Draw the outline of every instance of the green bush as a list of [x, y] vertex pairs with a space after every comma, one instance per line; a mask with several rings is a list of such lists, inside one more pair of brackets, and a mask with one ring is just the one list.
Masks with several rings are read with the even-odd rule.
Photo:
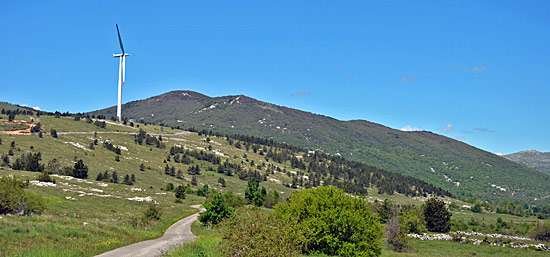
[[473, 212], [476, 213], [480, 213], [482, 212], [482, 208], [481, 204], [477, 203], [471, 208], [472, 213]]
[[541, 241], [550, 241], [550, 222], [545, 222], [547, 223], [540, 224], [533, 228], [530, 233], [530, 236], [535, 239]]
[[162, 213], [161, 207], [154, 203], [150, 203], [147, 210], [145, 211], [143, 216], [144, 220], [149, 221], [156, 220], [160, 220]]
[[252, 256], [256, 257], [271, 256], [295, 256], [300, 253], [305, 241], [304, 231], [299, 229], [295, 221], [285, 220], [275, 217], [272, 215], [256, 211], [252, 211], [239, 215], [235, 215], [221, 224], [222, 240], [221, 246], [225, 256]]
[[55, 183], [57, 182], [49, 176], [49, 172], [46, 170], [45, 170], [38, 176], [38, 180], [42, 182], [46, 182]]
[[211, 196], [204, 204], [206, 211], [201, 213], [198, 218], [200, 222], [204, 225], [218, 224], [220, 222], [225, 218], [230, 217], [233, 211], [233, 209], [228, 206], [223, 197], [220, 193], [216, 192], [212, 192]]
[[425, 220], [420, 210], [415, 209], [404, 210], [398, 217], [398, 221], [401, 229], [406, 234], [412, 234], [410, 233], [420, 234], [426, 232]]
[[348, 256], [376, 256], [381, 254], [381, 247], [382, 227], [378, 221], [378, 218], [364, 200], [348, 195], [343, 190], [330, 186], [309, 189], [293, 193], [288, 200], [275, 206], [274, 215], [281, 219], [296, 223], [297, 229], [305, 232], [305, 240], [302, 251], [307, 254], [314, 253], [324, 253], [329, 255]]
[[238, 195], [237, 195], [230, 191], [227, 192], [223, 194], [224, 200], [225, 203], [230, 207], [235, 208], [240, 207], [244, 205], [244, 201], [243, 198]]
[[186, 197], [185, 190], [186, 190], [184, 186], [180, 185], [179, 186], [175, 188], [175, 197], [179, 199], [185, 199]]
[[42, 213], [45, 208], [44, 200], [40, 197], [24, 190], [29, 186], [29, 181], [22, 181], [12, 177], [5, 176], [5, 177], [0, 178], [0, 214], [7, 214], [28, 215], [32, 213], [38, 214]]

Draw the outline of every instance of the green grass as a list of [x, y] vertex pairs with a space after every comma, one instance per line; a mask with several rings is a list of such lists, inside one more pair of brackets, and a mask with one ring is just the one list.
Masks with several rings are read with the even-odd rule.
[[[442, 241], [425, 241], [414, 239], [409, 239], [410, 249], [406, 252], [402, 253], [394, 252], [388, 249], [387, 245], [384, 244], [382, 255], [388, 257], [392, 256], [415, 257], [427, 256], [441, 257], [445, 256], [449, 257], [456, 256], [487, 256], [512, 257], [521, 256], [525, 257], [536, 256], [548, 256], [548, 252], [533, 250], [535, 249], [518, 249], [507, 247], [501, 247], [482, 245], [476, 245], [463, 243]], [[192, 227], [193, 234], [198, 235], [198, 240], [179, 247], [164, 256], [177, 257], [219, 256], [222, 256], [219, 247], [221, 241], [221, 234], [205, 227], [195, 222]], [[310, 255], [301, 255], [304, 257], [329, 257], [329, 255], [321, 254], [314, 254]]]
[[[161, 236], [166, 228], [178, 220], [197, 211], [187, 206], [203, 201], [202, 199], [191, 195], [181, 204], [175, 204], [173, 195], [156, 195], [160, 190], [153, 190], [142, 192], [132, 192], [125, 186], [111, 184], [107, 187], [98, 187], [96, 182], [92, 184], [56, 178], [59, 188], [42, 188], [30, 186], [30, 191], [43, 196], [48, 207], [44, 214], [25, 217], [15, 216], [0, 216], [0, 255], [31, 256], [88, 256], [136, 242]], [[131, 218], [140, 216], [148, 206], [146, 203], [131, 201], [125, 198], [148, 195], [153, 197], [160, 205], [163, 211], [162, 219], [154, 223], [147, 229], [134, 229], [130, 223]], [[0, 169], [0, 176], [10, 174], [34, 179], [38, 173], [4, 170]], [[88, 193], [94, 193], [97, 188], [103, 191], [102, 195], [114, 195], [121, 198], [107, 197], [100, 197], [88, 195], [82, 196], [77, 192], [61, 190], [73, 188]], [[71, 197], [77, 200], [68, 200], [64, 197]]]
[[215, 257], [223, 255], [220, 249], [221, 237], [219, 233], [203, 226], [198, 222], [192, 224], [191, 229], [194, 235], [199, 237], [194, 241], [183, 245], [166, 254], [165, 256], [172, 257]]
[[0, 123], [0, 131], [4, 131], [17, 130], [27, 129], [28, 127], [27, 125], [19, 124], [13, 124], [3, 123], [4, 122]]
[[415, 239], [411, 239], [409, 240], [411, 248], [409, 252], [403, 253], [392, 252], [386, 248], [383, 252], [382, 256], [416, 257], [433, 256], [459, 257], [466, 256], [484, 256], [515, 257], [520, 256], [524, 257], [535, 256], [548, 256], [549, 252], [538, 251], [531, 249], [520, 249], [505, 247], [501, 247], [482, 245], [476, 245], [463, 243], [442, 241], [423, 241]]
[[[169, 183], [176, 185], [191, 183], [191, 176], [186, 173], [188, 166], [180, 163], [168, 162], [170, 166], [183, 170], [185, 179], [181, 180], [164, 174], [165, 161], [171, 146], [182, 145], [189, 149], [206, 149], [210, 145], [216, 150], [223, 153], [222, 162], [226, 160], [249, 167], [252, 160], [258, 164], [266, 161], [264, 156], [233, 147], [222, 138], [210, 137], [211, 142], [205, 142], [206, 137], [193, 133], [188, 133], [181, 135], [163, 135], [166, 150], [151, 146], [134, 144], [134, 136], [115, 132], [134, 132], [138, 129], [118, 123], [115, 125], [110, 123], [103, 129], [82, 120], [76, 121], [68, 117], [55, 118], [48, 116], [40, 116], [40, 122], [48, 130], [54, 127], [58, 132], [71, 131], [88, 132], [84, 134], [59, 134], [59, 138], [53, 138], [46, 132], [42, 139], [35, 135], [1, 135], [0, 155], [9, 152], [11, 142], [15, 141], [14, 156], [11, 161], [25, 153], [42, 153], [42, 163], [46, 164], [54, 158], [58, 159], [62, 166], [73, 166], [75, 159], [82, 159], [89, 168], [89, 179], [81, 181], [75, 180], [66, 180], [55, 176], [58, 187], [39, 187], [31, 185], [29, 190], [43, 197], [47, 206], [45, 214], [26, 217], [0, 215], [0, 256], [8, 255], [21, 256], [89, 256], [136, 242], [161, 236], [165, 229], [176, 221], [196, 211], [187, 206], [203, 202], [205, 198], [188, 195], [182, 204], [176, 204], [174, 194], [159, 190]], [[225, 192], [230, 191], [243, 195], [247, 183], [236, 176], [229, 177], [207, 169], [215, 167], [211, 163], [194, 160], [193, 164], [201, 166], [201, 175], [197, 176], [198, 184], [192, 188], [196, 190], [206, 184], [218, 191]], [[192, 229], [200, 238], [196, 241], [188, 245], [177, 253], [198, 253], [184, 256], [197, 256], [201, 253], [219, 256], [214, 246], [219, 244], [219, 235], [195, 224]], [[151, 196], [163, 209], [162, 219], [146, 229], [134, 229], [130, 223], [131, 219], [142, 214], [148, 204], [131, 201], [126, 198]], [[125, 174], [135, 174], [137, 181], [133, 187], [113, 183], [104, 188], [94, 180], [97, 174], [106, 170], [118, 172], [120, 182]], [[369, 189], [370, 200], [382, 200], [387, 198], [401, 204], [421, 204], [423, 199], [406, 197], [402, 195], [378, 195], [375, 189]], [[110, 140], [113, 144], [124, 147], [119, 162], [115, 161], [115, 154], [103, 147], [100, 142], [93, 150], [87, 148], [94, 140], [94, 132], [98, 132], [97, 137], [99, 141]], [[453, 219], [468, 219], [472, 216], [488, 222], [496, 222], [500, 214], [473, 214], [468, 211], [454, 212]], [[295, 191], [272, 181], [260, 182], [268, 191], [277, 190], [284, 199]], [[16, 171], [0, 166], [0, 176], [11, 175], [23, 178], [36, 179], [39, 173]], [[181, 131], [151, 125], [139, 126], [150, 133], [168, 134]], [[513, 222], [533, 222], [533, 218], [519, 218], [509, 215], [503, 215], [502, 220], [517, 219]], [[290, 182], [290, 178], [283, 174], [278, 173], [269, 177], [285, 182]], [[102, 197], [91, 195], [83, 195], [77, 191], [109, 195], [113, 197]], [[217, 182], [219, 177], [224, 177], [227, 187], [221, 187]], [[282, 168], [291, 169], [289, 162], [274, 164]], [[29, 116], [18, 115], [15, 119], [30, 120]], [[140, 171], [139, 167], [142, 162], [146, 167], [145, 171]], [[460, 206], [465, 204], [457, 200], [445, 198], [455, 202]], [[131, 191], [135, 187], [142, 191]], [[246, 153], [247, 159], [241, 158]], [[67, 201], [66, 197], [75, 198]], [[103, 190], [102, 194], [96, 191]]]
[[[192, 177], [186, 173], [188, 165], [168, 162], [184, 172], [184, 181], [164, 174], [165, 160], [171, 146], [178, 144], [191, 149], [207, 148], [209, 144], [226, 156], [221, 160], [227, 159], [232, 162], [240, 162], [243, 151], [232, 147], [223, 139], [211, 137], [212, 142], [206, 143], [204, 139], [196, 134], [163, 136], [166, 149], [159, 149], [152, 146], [135, 144], [133, 135], [112, 133], [122, 131], [136, 131], [128, 126], [107, 124], [107, 128], [103, 129], [83, 121], [76, 121], [68, 117], [56, 118], [42, 115], [39, 120], [46, 129], [55, 128], [58, 132], [69, 131], [84, 131], [90, 133], [82, 134], [59, 134], [59, 138], [53, 138], [47, 132], [42, 139], [35, 135], [1, 135], [0, 155], [9, 152], [11, 142], [15, 141], [14, 155], [11, 161], [25, 153], [42, 153], [42, 164], [46, 164], [56, 157], [62, 166], [73, 166], [75, 159], [82, 159], [89, 168], [89, 179], [81, 181], [64, 179], [53, 176], [57, 181], [57, 187], [39, 187], [31, 185], [29, 190], [43, 197], [48, 207], [43, 214], [27, 217], [0, 215], [0, 256], [87, 256], [96, 254], [136, 242], [161, 236], [165, 229], [176, 221], [196, 211], [187, 206], [203, 202], [205, 198], [188, 194], [182, 204], [176, 204], [174, 194], [159, 190], [169, 183], [177, 185], [190, 183]], [[235, 176], [229, 177], [206, 170], [213, 164], [195, 160], [193, 165], [200, 164], [201, 170], [195, 190], [205, 184], [219, 191], [243, 192], [246, 184]], [[143, 197], [149, 196], [159, 203], [163, 211], [162, 219], [147, 229], [134, 229], [130, 223], [131, 219], [141, 215], [148, 205], [126, 199], [137, 196]], [[109, 183], [107, 187], [102, 187], [94, 179], [97, 174], [106, 170], [110, 172], [117, 170], [120, 182], [125, 174], [135, 174], [137, 180], [134, 186]], [[98, 141], [109, 140], [115, 145], [125, 147], [119, 161], [115, 161], [115, 153], [104, 148], [100, 143], [92, 150], [88, 148], [95, 138], [93, 132], [98, 132], [97, 137]], [[22, 178], [36, 179], [39, 173], [12, 170], [5, 167], [0, 167], [0, 176], [11, 175]], [[294, 190], [272, 182], [261, 182], [267, 189], [280, 191], [283, 197]], [[149, 132], [167, 134], [179, 131], [152, 125], [140, 126]], [[264, 157], [248, 152], [248, 160], [262, 161]], [[114, 196], [112, 197], [101, 197], [90, 195], [81, 196], [76, 191]], [[221, 187], [217, 182], [220, 175], [225, 178], [227, 187]], [[30, 120], [29, 116], [17, 115], [17, 119]], [[147, 168], [143, 172], [138, 169], [142, 162]], [[138, 188], [142, 191], [131, 191], [130, 188]], [[67, 196], [77, 200], [66, 200]], [[94, 190], [104, 190], [100, 194]], [[281, 176], [281, 180], [289, 179]], [[233, 159], [236, 154], [239, 158]]]

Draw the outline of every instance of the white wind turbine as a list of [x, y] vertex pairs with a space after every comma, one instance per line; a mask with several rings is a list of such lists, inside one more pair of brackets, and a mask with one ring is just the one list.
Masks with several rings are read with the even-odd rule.
[[122, 42], [118, 27], [118, 24], [116, 24], [117, 32], [120, 45], [122, 52], [122, 54], [113, 54], [114, 59], [115, 58], [120, 57], [119, 68], [118, 90], [117, 117], [120, 122], [122, 117], [121, 114], [121, 100], [122, 86], [124, 86], [125, 78], [125, 57], [130, 55], [126, 53], [125, 53]]

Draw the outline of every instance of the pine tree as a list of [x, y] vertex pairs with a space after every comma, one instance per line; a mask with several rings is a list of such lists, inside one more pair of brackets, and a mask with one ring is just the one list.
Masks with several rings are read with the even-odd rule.
[[140, 171], [145, 171], [145, 166], [142, 162], [140, 166]]
[[103, 179], [103, 174], [101, 173], [99, 173], [96, 178], [96, 181], [102, 181]]
[[218, 180], [218, 182], [222, 187], [226, 187], [226, 182], [224, 178], [220, 177]]
[[197, 180], [195, 176], [193, 176], [191, 180], [191, 184], [195, 186], [197, 185]]
[[111, 181], [111, 183], [119, 183], [118, 178], [117, 172], [115, 171], [113, 171]]
[[132, 184], [134, 184], [136, 180], [135, 175], [133, 174], [131, 174], [131, 180]]
[[131, 185], [131, 183], [130, 178], [128, 174], [126, 174], [123, 180], [123, 183], [126, 185]]
[[74, 176], [77, 178], [82, 178], [84, 179], [88, 177], [88, 169], [87, 165], [85, 165], [82, 159], [79, 159], [75, 164], [73, 170]]
[[54, 129], [50, 129], [50, 133], [53, 138], [58, 138], [58, 135], [56, 130]]
[[447, 209], [444, 201], [436, 198], [429, 198], [423, 206], [424, 216], [426, 221], [426, 225], [429, 231], [434, 232], [440, 232], [447, 233], [450, 229], [450, 219], [452, 214]]

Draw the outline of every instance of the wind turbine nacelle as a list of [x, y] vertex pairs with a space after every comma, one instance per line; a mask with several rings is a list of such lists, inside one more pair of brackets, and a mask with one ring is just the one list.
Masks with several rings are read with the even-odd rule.
[[[121, 57], [123, 56], [123, 54], [113, 54], [113, 56], [114, 58]], [[126, 53], [125, 53], [124, 52], [124, 56], [129, 56], [131, 55]]]

